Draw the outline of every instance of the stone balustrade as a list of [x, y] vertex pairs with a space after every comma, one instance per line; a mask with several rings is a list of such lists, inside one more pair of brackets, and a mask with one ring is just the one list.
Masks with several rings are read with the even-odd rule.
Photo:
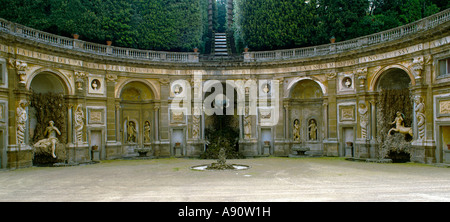
[[190, 63], [199, 62], [199, 53], [191, 52], [169, 52], [148, 50], [144, 50], [111, 46], [89, 42], [65, 37], [41, 31], [8, 21], [0, 18], [0, 32], [4, 32], [18, 37], [22, 37], [28, 39], [38, 42], [54, 46], [103, 56], [111, 56], [119, 58], [123, 58], [154, 61], [165, 62]]
[[340, 42], [323, 45], [309, 47], [280, 50], [249, 52], [244, 52], [244, 62], [258, 62], [271, 61], [295, 59], [335, 54], [344, 52], [391, 41], [400, 39], [413, 34], [433, 28], [443, 23], [450, 21], [450, 8], [441, 12], [417, 21], [406, 25], [381, 32], [361, 37]]
[[[281, 50], [249, 52], [243, 52], [243, 62], [257, 62], [286, 60], [328, 55], [335, 54], [396, 40], [400, 39], [413, 34], [433, 28], [450, 20], [450, 8], [441, 12], [409, 24], [381, 32], [361, 37], [340, 42], [316, 46]], [[34, 29], [15, 23], [0, 18], [0, 31], [46, 44], [59, 47], [105, 56], [142, 60], [166, 62], [187, 63], [195, 63], [199, 62], [199, 53], [191, 52], [171, 52], [143, 50], [103, 45], [65, 37], [52, 34]]]

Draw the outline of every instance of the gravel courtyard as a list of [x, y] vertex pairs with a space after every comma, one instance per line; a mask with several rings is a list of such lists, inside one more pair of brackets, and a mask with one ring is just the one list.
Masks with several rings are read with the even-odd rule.
[[354, 202], [365, 201], [373, 202], [410, 201], [450, 201], [450, 168], [445, 168], [413, 163], [399, 164], [384, 164], [346, 161], [342, 158], [268, 158], [228, 160], [227, 163], [243, 164], [251, 166], [249, 170], [229, 171], [194, 171], [189, 167], [214, 162], [214, 160], [184, 159], [113, 160], [99, 163], [69, 167], [35, 167], [23, 169], [0, 171], [0, 201], [9, 202], [60, 201], [67, 202], [90, 201], [110, 202], [169, 201], [195, 202], [202, 201], [227, 202], [242, 201], [246, 202], [263, 201], [301, 202], [306, 201], [319, 202], [350, 201]]

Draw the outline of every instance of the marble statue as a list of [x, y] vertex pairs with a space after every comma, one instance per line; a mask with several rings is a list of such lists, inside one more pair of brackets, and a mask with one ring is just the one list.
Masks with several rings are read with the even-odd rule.
[[34, 147], [46, 148], [50, 146], [51, 146], [51, 150], [52, 156], [53, 158], [57, 158], [56, 157], [55, 153], [56, 145], [58, 142], [57, 135], [61, 135], [61, 133], [58, 128], [54, 126], [54, 122], [53, 121], [49, 121], [49, 125], [46, 129], [44, 133], [44, 136], [48, 136], [47, 138], [40, 140], [36, 143], [35, 142]]
[[368, 108], [365, 103], [360, 103], [359, 106], [358, 111], [360, 115], [360, 124], [361, 134], [361, 138], [367, 138], [367, 134], [368, 116]]
[[27, 113], [26, 109], [27, 105], [27, 101], [26, 100], [22, 100], [19, 102], [19, 106], [16, 111], [17, 111], [17, 135], [17, 143], [20, 144], [25, 144], [24, 137], [25, 139], [25, 134], [27, 118]]
[[144, 143], [150, 143], [151, 127], [150, 122], [148, 121], [146, 121], [144, 125]]
[[422, 97], [418, 96], [415, 99], [416, 107], [415, 105], [415, 110], [417, 122], [418, 134], [418, 140], [423, 140], [425, 137], [425, 105], [423, 102], [423, 101]]
[[193, 119], [192, 134], [193, 139], [198, 139], [200, 136], [200, 115], [193, 115]]
[[128, 123], [127, 130], [128, 138], [127, 136], [127, 141], [131, 143], [135, 143], [136, 141], [136, 136], [137, 132], [136, 130], [135, 123], [133, 121], [129, 121]]
[[396, 118], [395, 119], [391, 124], [396, 124], [396, 126], [395, 128], [391, 128], [388, 132], [388, 134], [389, 136], [392, 131], [397, 132], [399, 132], [403, 134], [408, 134], [412, 136], [413, 136], [413, 133], [411, 128], [409, 127], [405, 127], [403, 122], [404, 120], [403, 115], [402, 113], [398, 111], [396, 114]]
[[247, 107], [245, 108], [244, 125], [244, 135], [245, 139], [250, 139], [251, 137], [251, 116], [249, 114], [249, 108]]
[[76, 138], [76, 142], [83, 142], [83, 137], [84, 119], [84, 115], [83, 108], [81, 104], [79, 104], [76, 109], [75, 114], [75, 128]]
[[310, 123], [308, 127], [309, 129], [309, 134], [310, 140], [316, 140], [317, 138], [317, 127], [316, 123], [314, 119], [310, 120]]
[[294, 120], [293, 133], [293, 140], [296, 141], [300, 141], [300, 127], [299, 120], [297, 119]]

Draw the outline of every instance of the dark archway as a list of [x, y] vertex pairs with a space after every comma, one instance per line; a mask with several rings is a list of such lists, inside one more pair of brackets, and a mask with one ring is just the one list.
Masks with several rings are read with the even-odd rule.
[[408, 134], [403, 134], [394, 131], [390, 131], [390, 129], [399, 127], [392, 121], [396, 120], [401, 121], [400, 125], [406, 128], [412, 128], [413, 116], [413, 102], [411, 93], [409, 89], [412, 83], [411, 78], [405, 70], [398, 68], [392, 68], [384, 71], [378, 79], [376, 88], [378, 92], [376, 112], [377, 124], [377, 141], [379, 145], [379, 158], [389, 158], [396, 162], [409, 162], [410, 143], [412, 136]]

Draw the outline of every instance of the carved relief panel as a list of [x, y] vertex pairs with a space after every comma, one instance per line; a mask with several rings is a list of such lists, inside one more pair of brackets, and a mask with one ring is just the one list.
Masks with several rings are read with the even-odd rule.
[[355, 121], [355, 106], [353, 105], [343, 105], [339, 106], [339, 114], [340, 114], [339, 118], [340, 122], [349, 121]]

